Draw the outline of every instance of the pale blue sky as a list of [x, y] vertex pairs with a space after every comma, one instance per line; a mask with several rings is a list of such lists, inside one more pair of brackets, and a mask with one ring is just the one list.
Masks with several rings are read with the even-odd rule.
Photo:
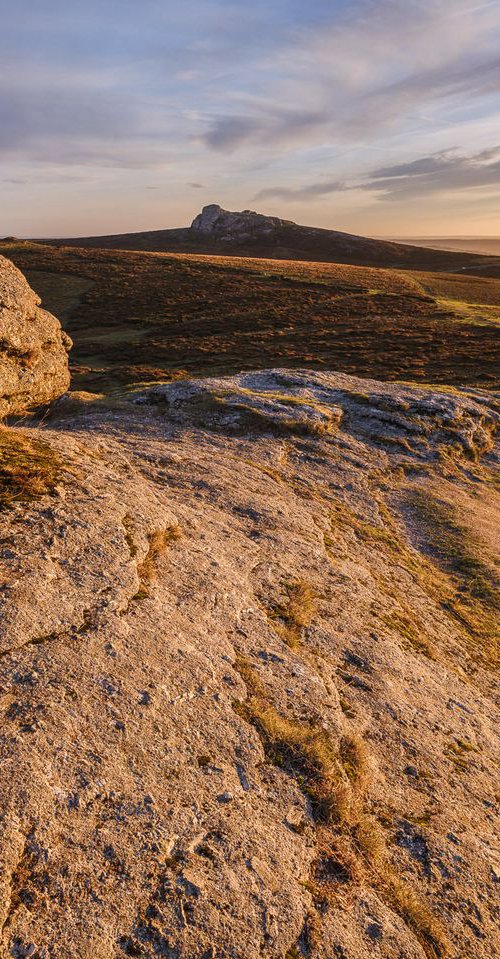
[[71, 235], [161, 228], [188, 224], [203, 203], [217, 202], [231, 209], [254, 208], [302, 222], [368, 234], [500, 234], [500, 0], [266, 0], [182, 0], [26, 0], [16, 5], [0, 0], [2, 83], [0, 87], [0, 235]]

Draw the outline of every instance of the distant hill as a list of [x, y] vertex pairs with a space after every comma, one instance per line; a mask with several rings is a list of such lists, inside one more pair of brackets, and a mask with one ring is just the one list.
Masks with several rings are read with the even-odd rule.
[[451, 251], [456, 251], [479, 254], [489, 256], [500, 256], [500, 237], [395, 237], [392, 241], [414, 246]]
[[500, 275], [500, 259], [492, 259], [474, 254], [428, 249], [390, 241], [362, 237], [342, 232], [300, 225], [290, 221], [257, 213], [253, 211], [231, 212], [213, 204], [205, 207], [188, 228], [66, 239], [43, 240], [45, 244], [56, 245], [155, 252], [190, 253], [344, 263], [395, 268], [454, 271], [459, 270], [480, 270], [496, 276]]

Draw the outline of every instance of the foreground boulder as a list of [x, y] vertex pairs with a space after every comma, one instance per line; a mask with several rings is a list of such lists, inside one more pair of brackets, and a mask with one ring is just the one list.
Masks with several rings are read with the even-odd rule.
[[46, 484], [27, 495], [28, 474], [13, 505], [3, 511], [0, 612], [0, 959], [158, 959], [493, 959], [496, 939], [494, 894], [500, 877], [495, 841], [498, 762], [494, 632], [498, 613], [498, 576], [493, 563], [499, 504], [492, 471], [498, 468], [495, 434], [500, 420], [494, 395], [479, 391], [438, 391], [308, 371], [270, 371], [156, 387], [119, 403], [81, 395], [53, 408], [47, 429], [3, 431], [33, 450], [24, 471], [38, 458]]
[[65, 392], [69, 388], [68, 351], [72, 345], [70, 339], [62, 330], [58, 320], [48, 312], [40, 308], [40, 298], [30, 287], [24, 276], [9, 260], [0, 255], [0, 417], [14, 413], [20, 413], [32, 407], [50, 402]]

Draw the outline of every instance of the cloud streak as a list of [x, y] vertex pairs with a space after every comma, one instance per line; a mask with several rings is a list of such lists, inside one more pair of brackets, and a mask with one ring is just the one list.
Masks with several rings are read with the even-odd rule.
[[[470, 197], [474, 190], [498, 190], [496, 154], [486, 155], [498, 141], [500, 77], [500, 3], [475, 0], [274, 0], [256, 0], [246, 7], [238, 0], [143, 0], [140, 8], [131, 0], [87, 0], [84, 8], [74, 0], [28, 0], [3, 11], [0, 47], [4, 80], [0, 89], [0, 177], [9, 195], [3, 207], [9, 223], [0, 232], [16, 232], [16, 218], [29, 186], [31, 203], [50, 218], [58, 206], [57, 184], [87, 183], [87, 195], [74, 193], [86, 221], [92, 204], [103, 212], [102, 193], [114, 192], [107, 210], [118, 210], [121, 229], [124, 200], [131, 212], [130, 230], [136, 221], [143, 227], [144, 181], [150, 170], [163, 195], [177, 206], [179, 220], [170, 221], [158, 202], [158, 227], [190, 222], [201, 182], [209, 197], [231, 207], [247, 207], [251, 196], [280, 203], [277, 212], [290, 217], [293, 204], [331, 197], [345, 210], [404, 204], [414, 199], [439, 196]], [[316, 203], [315, 215], [328, 217], [328, 205]], [[476, 142], [475, 157], [465, 146]], [[113, 229], [113, 223], [105, 221], [104, 233]], [[51, 220], [47, 233], [58, 233]]]
[[[262, 148], [297, 142], [297, 137], [338, 142], [365, 139], [369, 135], [404, 127], [409, 118], [413, 123], [420, 112], [452, 111], [458, 106], [463, 110], [478, 99], [490, 97], [500, 90], [500, 58], [497, 53], [500, 36], [500, 4], [476, 6], [462, 0], [382, 0], [376, 3], [365, 1], [350, 6], [348, 16], [328, 29], [301, 31], [278, 53], [277, 64], [279, 78], [270, 83], [265, 73], [263, 79], [266, 92], [254, 106], [242, 100], [240, 113], [223, 114], [214, 118], [204, 138], [207, 145], [216, 149], [235, 150], [250, 144]], [[306, 104], [299, 112], [290, 107], [295, 103]]]
[[299, 188], [271, 187], [261, 190], [254, 199], [262, 200], [272, 198], [306, 201], [348, 191], [360, 190], [378, 194], [378, 198], [385, 201], [408, 201], [422, 196], [491, 187], [500, 190], [500, 145], [471, 155], [462, 155], [453, 151], [426, 156], [407, 162], [372, 170], [363, 178], [342, 181], [336, 180], [326, 180], [310, 183]]

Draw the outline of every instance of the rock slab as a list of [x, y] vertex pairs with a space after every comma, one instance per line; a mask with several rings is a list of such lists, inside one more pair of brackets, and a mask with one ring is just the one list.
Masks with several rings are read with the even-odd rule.
[[[10, 431], [54, 450], [65, 469], [53, 493], [15, 503], [2, 514], [0, 622], [0, 959], [158, 959], [500, 959], [497, 925], [497, 789], [499, 754], [497, 692], [488, 636], [498, 549], [498, 397], [487, 391], [441, 391], [309, 370], [270, 370], [230, 377], [176, 382], [111, 400], [71, 393], [37, 429]], [[351, 804], [337, 802], [333, 831], [313, 804], [302, 766], [268, 746], [272, 721], [293, 748], [295, 733], [314, 731], [357, 785]], [[454, 541], [456, 566], [445, 565], [429, 527], [434, 516], [436, 533]], [[464, 592], [468, 570], [476, 571], [483, 604]], [[386, 875], [400, 878], [399, 897]], [[436, 940], [433, 922], [445, 928]]]

